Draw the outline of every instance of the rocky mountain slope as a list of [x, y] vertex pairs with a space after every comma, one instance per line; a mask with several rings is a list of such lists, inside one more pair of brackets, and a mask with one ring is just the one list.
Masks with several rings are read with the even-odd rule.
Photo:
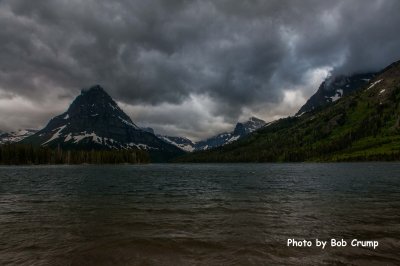
[[388, 160], [400, 160], [400, 60], [387, 67], [357, 91], [334, 102], [325, 107], [308, 112], [300, 116], [284, 118], [277, 121], [234, 143], [208, 151], [200, 152], [185, 156], [178, 160], [182, 162], [265, 162], [288, 161], [333, 161]]
[[343, 75], [334, 77], [330, 77], [325, 80], [320, 86], [317, 91], [299, 110], [296, 115], [301, 115], [305, 113], [325, 106], [328, 104], [336, 101], [342, 97], [348, 95], [364, 86], [369, 83], [369, 81], [375, 77], [377, 73], [365, 73], [363, 74], [359, 74], [348, 76]]
[[31, 143], [37, 145], [52, 147], [59, 147], [65, 149], [81, 149], [85, 150], [92, 149], [139, 149], [148, 151], [155, 161], [161, 160], [182, 154], [182, 151], [176, 147], [161, 140], [154, 135], [141, 129], [133, 123], [129, 116], [124, 113], [117, 104], [100, 86], [96, 85], [88, 89], [84, 89], [81, 93], [72, 103], [66, 112], [51, 119], [47, 126], [33, 135], [23, 140], [22, 143]]

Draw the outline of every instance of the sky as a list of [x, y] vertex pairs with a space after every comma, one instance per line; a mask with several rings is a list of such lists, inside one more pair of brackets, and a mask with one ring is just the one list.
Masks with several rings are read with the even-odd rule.
[[218, 0], [211, 1], [147, 0], [116, 0], [112, 1], [94, 0], [0, 0], [0, 130], [7, 131], [25, 128], [42, 128], [53, 116], [63, 113], [82, 89], [99, 83], [118, 103], [137, 125], [154, 128], [156, 133], [187, 137], [197, 140], [232, 129], [236, 123], [253, 116], [269, 121], [294, 114], [318, 88], [319, 84], [329, 75], [350, 74], [379, 70], [400, 58], [400, 0], [301, 0], [238, 1]]

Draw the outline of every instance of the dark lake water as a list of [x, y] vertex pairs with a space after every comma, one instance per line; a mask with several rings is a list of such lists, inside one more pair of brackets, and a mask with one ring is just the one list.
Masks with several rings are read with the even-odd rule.
[[[0, 265], [325, 265], [400, 265], [400, 163], [344, 163], [340, 164], [214, 164], [107, 166], [64, 166], [0, 167]], [[349, 244], [345, 247], [287, 247], [287, 238], [299, 240], [329, 239], [345, 239]], [[350, 247], [351, 239], [380, 241], [376, 249], [366, 247]]]

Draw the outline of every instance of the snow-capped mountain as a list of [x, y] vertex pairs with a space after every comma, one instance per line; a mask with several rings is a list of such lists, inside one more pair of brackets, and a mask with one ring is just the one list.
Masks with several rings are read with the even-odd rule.
[[194, 142], [193, 142], [189, 139], [184, 137], [170, 136], [166, 135], [156, 134], [153, 128], [149, 127], [142, 127], [141, 129], [144, 131], [148, 132], [155, 135], [160, 139], [167, 143], [171, 144], [186, 152], [190, 152], [194, 151]]
[[225, 145], [226, 144], [236, 140], [240, 138], [237, 136], [233, 136], [233, 132], [225, 132], [209, 138], [208, 139], [199, 141], [195, 143], [194, 149], [195, 151], [206, 150]]
[[0, 144], [13, 143], [19, 142], [20, 141], [36, 133], [39, 130], [29, 129], [23, 129], [25, 130], [20, 130], [12, 132], [0, 132]]
[[255, 117], [251, 117], [248, 121], [241, 123], [237, 123], [233, 133], [233, 135], [237, 135], [241, 136], [241, 137], [253, 132], [258, 129], [266, 125], [266, 122], [263, 120], [259, 119]]
[[330, 77], [325, 80], [320, 86], [316, 93], [300, 108], [296, 115], [298, 116], [315, 109], [336, 101], [342, 97], [351, 93], [359, 89], [368, 83], [378, 73], [367, 73], [363, 74], [358, 74], [350, 76], [346, 76], [342, 75], [334, 77]]
[[243, 123], [237, 123], [233, 132], [228, 132], [219, 134], [213, 137], [195, 143], [194, 148], [195, 151], [206, 150], [217, 147], [222, 146], [235, 141], [245, 136], [266, 125], [266, 122], [262, 120], [252, 116], [249, 120]]
[[190, 152], [194, 151], [195, 142], [194, 144], [190, 139], [183, 137], [178, 137], [161, 135], [157, 135], [157, 137], [158, 137], [166, 142], [176, 146], [181, 149], [185, 151]]
[[170, 136], [166, 135], [156, 134], [153, 128], [149, 127], [141, 127], [142, 130], [150, 133], [155, 135], [160, 139], [167, 143], [171, 144], [186, 152], [190, 152], [194, 151], [194, 146], [196, 144], [189, 139], [184, 137]]
[[124, 113], [113, 99], [98, 84], [88, 89], [83, 89], [80, 94], [72, 103], [66, 112], [50, 120], [46, 127], [35, 134], [23, 140], [24, 143], [31, 143], [44, 146], [68, 148], [91, 149], [124, 149], [137, 148], [151, 151], [175, 153], [181, 153], [181, 150], [161, 140], [154, 135], [143, 130], [133, 123], [129, 116]]

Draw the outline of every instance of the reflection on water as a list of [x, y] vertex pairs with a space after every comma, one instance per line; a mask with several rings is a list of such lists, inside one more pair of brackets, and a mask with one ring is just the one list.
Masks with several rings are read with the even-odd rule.
[[[400, 265], [400, 163], [358, 163], [353, 164], [260, 164], [92, 166], [0, 167], [0, 264], [35, 265], [271, 265], [328, 264], [380, 265]], [[344, 248], [295, 248], [286, 246], [287, 238], [304, 239], [345, 239], [378, 240], [380, 245], [377, 249], [348, 247]]]

